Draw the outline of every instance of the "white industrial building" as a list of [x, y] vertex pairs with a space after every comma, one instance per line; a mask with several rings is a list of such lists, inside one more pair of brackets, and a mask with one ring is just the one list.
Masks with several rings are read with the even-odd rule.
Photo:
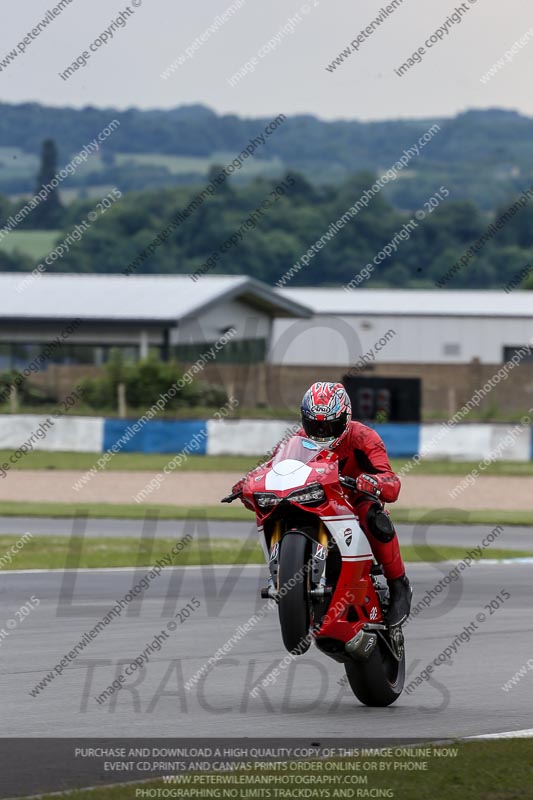
[[74, 318], [82, 322], [50, 359], [50, 363], [77, 364], [103, 364], [111, 347], [120, 347], [134, 358], [145, 356], [152, 347], [164, 356], [192, 360], [203, 346], [213, 344], [232, 327], [237, 332], [220, 357], [222, 361], [268, 363], [273, 365], [328, 366], [344, 369], [357, 363], [362, 356], [372, 352], [372, 364], [453, 365], [468, 364], [475, 360], [482, 364], [501, 364], [518, 348], [528, 345], [533, 338], [533, 292], [362, 289], [350, 291], [331, 288], [291, 288], [276, 290], [259, 281], [242, 276], [204, 276], [195, 282], [187, 275], [161, 275], [45, 274], [31, 281], [22, 273], [0, 273], [0, 370], [27, 364]]
[[[264, 361], [271, 340], [273, 320], [288, 316], [291, 320], [309, 317], [310, 311], [294, 301], [282, 296], [263, 283], [243, 276], [205, 276], [195, 282], [187, 275], [153, 275], [131, 276], [95, 274], [43, 274], [32, 279], [22, 273], [0, 273], [0, 369], [18, 368], [31, 362], [49, 342], [60, 336], [61, 345], [56, 347], [47, 363], [78, 364], [104, 364], [111, 347], [119, 347], [131, 358], [145, 357], [152, 348], [166, 358], [173, 356], [193, 361], [197, 355], [233, 329], [235, 333], [217, 356], [222, 361]], [[72, 333], [63, 334], [73, 319], [81, 321]]]
[[[472, 291], [364, 289], [349, 291], [331, 288], [290, 288], [279, 290], [279, 295], [312, 310], [311, 320], [277, 319], [274, 324], [274, 332], [269, 357], [271, 363], [302, 365], [316, 364], [344, 367], [355, 364], [363, 354], [373, 353], [372, 364], [465, 364], [476, 360], [483, 364], [497, 364], [508, 360], [517, 348], [533, 344], [533, 291]], [[533, 361], [533, 355], [524, 359]]]

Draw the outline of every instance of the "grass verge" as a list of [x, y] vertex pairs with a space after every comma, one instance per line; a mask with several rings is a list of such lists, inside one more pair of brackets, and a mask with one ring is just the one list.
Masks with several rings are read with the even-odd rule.
[[[93, 467], [101, 454], [95, 453], [51, 452], [36, 450], [27, 453], [24, 458], [13, 464], [8, 460], [13, 450], [0, 450], [0, 463], [6, 462], [10, 463], [10, 470], [18, 469], [27, 470], [73, 470], [86, 471]], [[183, 463], [179, 471], [211, 471], [230, 472], [235, 471], [243, 474], [255, 466], [260, 459], [256, 458], [237, 456], [208, 456], [190, 455]], [[158, 472], [162, 470], [176, 454], [174, 453], [127, 453], [117, 453], [103, 468], [109, 472], [118, 471], [139, 471]]]
[[[50, 502], [38, 502], [0, 501], [0, 516], [27, 517], [71, 518], [78, 515], [86, 515], [91, 518], [128, 519], [137, 520], [150, 516], [160, 519], [206, 519], [216, 521], [253, 521], [253, 514], [236, 501], [231, 505], [191, 506], [124, 504], [107, 504], [103, 503], [85, 504]], [[533, 511], [504, 511], [496, 509], [472, 510], [460, 509], [401, 508], [390, 507], [394, 522], [411, 524], [420, 523], [428, 524], [471, 525], [476, 524], [533, 526]]]
[[[10, 469], [34, 470], [76, 470], [85, 471], [93, 467], [100, 454], [96, 453], [52, 452], [35, 450], [26, 454], [24, 458], [10, 465]], [[265, 455], [241, 456], [190, 455], [179, 469], [183, 471], [205, 471], [238, 472], [243, 474], [254, 467]], [[107, 464], [105, 468], [109, 471], [161, 471], [173, 457], [175, 453], [117, 453]], [[476, 462], [428, 461], [422, 461], [413, 469], [412, 475], [457, 475], [464, 476], [480, 465]], [[495, 461], [484, 470], [484, 475], [509, 476], [533, 476], [533, 461], [525, 462]], [[409, 459], [391, 459], [392, 470], [398, 471]], [[0, 450], [0, 464], [8, 460], [13, 450]]]
[[[169, 552], [176, 541], [182, 538], [183, 532], [179, 531], [174, 539], [155, 539], [153, 545], [140, 539], [117, 537], [90, 537], [34, 536], [13, 556], [10, 564], [3, 569], [52, 569], [150, 566]], [[232, 539], [194, 539], [173, 559], [173, 564], [185, 566], [217, 564], [264, 564], [264, 557], [257, 538], [251, 538], [244, 541]], [[468, 548], [432, 545], [402, 546], [402, 555], [407, 562], [459, 561], [468, 553]], [[533, 546], [531, 552], [491, 548], [483, 551], [482, 558], [511, 558], [533, 556]], [[0, 555], [8, 551], [19, 538], [13, 535], [1, 535], [0, 540]]]
[[86, 515], [92, 518], [127, 519], [143, 519], [148, 516], [160, 519], [172, 519], [176, 520], [193, 519], [206, 519], [222, 521], [253, 521], [253, 514], [240, 504], [207, 506], [190, 506], [123, 504], [107, 504], [103, 503], [85, 504], [50, 502], [40, 502], [30, 503], [14, 501], [2, 501], [0, 505], [0, 516], [70, 518], [79, 515]]
[[[324, 762], [304, 762], [308, 766], [316, 765], [316, 769], [277, 771], [267, 769], [233, 770], [227, 774], [229, 782], [223, 784], [223, 789], [234, 791], [226, 795], [234, 798], [307, 796], [316, 797], [365, 797], [388, 796], [403, 800], [448, 800], [452, 797], [459, 797], [463, 800], [531, 800], [533, 796], [533, 765], [531, 740], [515, 739], [491, 742], [466, 742], [453, 743], [459, 750], [455, 757], [430, 756], [427, 760], [427, 771], [403, 771], [393, 765], [422, 759], [368, 758], [335, 760], [339, 769], [326, 769]], [[69, 792], [62, 795], [67, 800], [131, 800], [137, 796], [135, 784]], [[341, 781], [337, 789], [350, 787], [354, 794], [335, 794], [335, 784], [313, 782], [313, 776], [348, 776], [367, 776], [368, 784], [358, 786]], [[162, 791], [172, 792], [172, 788], [187, 792], [183, 785], [170, 785], [158, 779], [137, 786], [146, 791], [145, 797], [165, 796]], [[237, 781], [244, 776], [270, 776], [271, 783], [253, 784], [251, 780], [243, 784]], [[370, 760], [378, 767], [380, 763], [393, 763], [390, 770], [367, 770], [363, 765]], [[202, 785], [207, 791], [209, 772], [196, 773], [204, 782], [190, 785], [200, 792]], [[301, 776], [309, 778], [311, 783], [303, 784], [312, 794], [302, 795]], [[218, 788], [222, 797], [222, 785], [213, 783], [212, 788]], [[195, 773], [181, 773], [183, 777], [195, 777]], [[258, 794], [251, 794], [251, 787], [259, 788]], [[41, 800], [53, 800], [49, 794]], [[360, 770], [354, 769], [358, 762], [361, 766]], [[279, 780], [286, 775], [288, 780]]]

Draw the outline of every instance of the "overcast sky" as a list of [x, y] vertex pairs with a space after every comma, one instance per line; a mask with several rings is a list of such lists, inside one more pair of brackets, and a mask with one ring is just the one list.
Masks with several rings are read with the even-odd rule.
[[[453, 25], [444, 39], [425, 53], [423, 59], [400, 78], [393, 72], [437, 30], [460, 3], [447, 0], [405, 0], [334, 73], [324, 69], [371, 21], [388, 1], [354, 0], [213, 0], [130, 0], [131, 15], [107, 45], [92, 53], [87, 65], [65, 81], [58, 76], [109, 26], [126, 5], [118, 0], [75, 0], [0, 73], [0, 100], [11, 102], [36, 101], [51, 105], [159, 108], [202, 102], [218, 112], [267, 117], [280, 113], [310, 113], [325, 119], [371, 119], [448, 116], [469, 108], [502, 107], [533, 115], [531, 80], [533, 61], [533, 8], [522, 0], [464, 0], [468, 8], [460, 24]], [[3, 22], [0, 62], [59, 0], [35, 0], [12, 2]], [[162, 72], [233, 2], [243, 6], [165, 81]], [[484, 85], [479, 78], [531, 29], [531, 38], [499, 73]], [[257, 63], [253, 71], [232, 87], [227, 80], [255, 55]], [[257, 51], [286, 26], [274, 50], [260, 59]], [[287, 25], [290, 16], [294, 19], [292, 32]]]

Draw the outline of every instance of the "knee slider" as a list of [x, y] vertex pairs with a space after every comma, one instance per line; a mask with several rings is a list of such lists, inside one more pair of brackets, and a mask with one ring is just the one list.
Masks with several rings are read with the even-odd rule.
[[395, 534], [394, 526], [388, 514], [383, 509], [374, 504], [369, 510], [367, 516], [367, 523], [369, 530], [376, 539], [383, 543], [388, 543], [394, 538]]

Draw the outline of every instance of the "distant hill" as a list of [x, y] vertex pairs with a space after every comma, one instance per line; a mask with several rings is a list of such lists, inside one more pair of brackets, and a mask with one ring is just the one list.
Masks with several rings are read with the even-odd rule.
[[[416, 208], [444, 182], [457, 200], [470, 199], [483, 209], [493, 208], [533, 181], [533, 120], [515, 112], [489, 109], [462, 113], [455, 117], [424, 120], [395, 120], [375, 122], [343, 121], [326, 122], [311, 115], [290, 116], [265, 143], [253, 162], [277, 165], [279, 173], [288, 168], [299, 171], [315, 183], [339, 183], [356, 172], [385, 170], [435, 122], [442, 130], [409, 166], [409, 171], [387, 189], [387, 197], [398, 208]], [[111, 181], [125, 190], [194, 182], [206, 174], [209, 163], [220, 159], [219, 153], [238, 153], [249, 141], [263, 131], [268, 119], [241, 118], [235, 115], [219, 115], [203, 105], [191, 105], [168, 110], [136, 110], [50, 108], [34, 103], [16, 105], [0, 104], [0, 148], [6, 148], [0, 162], [0, 191], [12, 193], [29, 191], [33, 187], [32, 179], [35, 157], [44, 138], [51, 137], [57, 142], [63, 164], [116, 118], [121, 124], [103, 145], [104, 162], [95, 158], [92, 170], [84, 171], [68, 182], [69, 187], [85, 187]], [[178, 174], [170, 165], [153, 161], [156, 156], [192, 158], [191, 165]], [[144, 161], [123, 166], [127, 154], [144, 157]], [[29, 160], [17, 159], [9, 151], [15, 147]]]

